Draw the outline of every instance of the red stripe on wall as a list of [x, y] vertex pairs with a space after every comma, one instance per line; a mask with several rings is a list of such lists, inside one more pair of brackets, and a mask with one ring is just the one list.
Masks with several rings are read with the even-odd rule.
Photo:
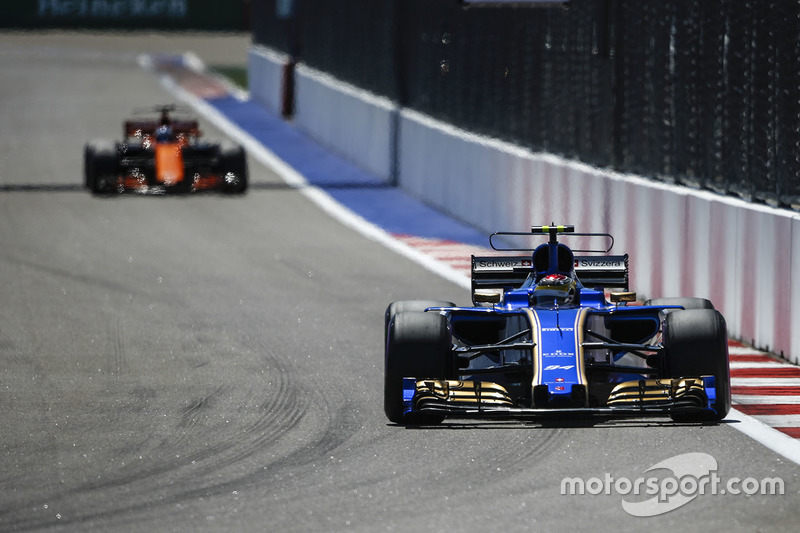
[[760, 354], [730, 354], [729, 359], [733, 362], [773, 362], [774, 360], [767, 356]]
[[800, 377], [800, 368], [790, 365], [785, 365], [785, 368], [753, 368], [731, 369], [731, 377], [741, 378], [748, 377], [757, 378]]
[[777, 427], [774, 429], [776, 429], [794, 438], [800, 438], [800, 427]]
[[732, 395], [753, 395], [796, 396], [800, 395], [800, 387], [772, 387], [768, 386], [750, 387], [732, 386]]
[[800, 404], [737, 404], [736, 409], [748, 415], [795, 415], [800, 414]]

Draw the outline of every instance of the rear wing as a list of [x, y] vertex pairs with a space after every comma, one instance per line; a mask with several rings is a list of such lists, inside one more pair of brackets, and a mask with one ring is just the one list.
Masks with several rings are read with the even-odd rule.
[[[472, 260], [471, 273], [473, 301], [476, 305], [475, 298], [476, 289], [499, 289], [503, 291], [519, 288], [531, 272], [533, 266], [531, 256], [473, 256]], [[629, 286], [628, 254], [622, 255], [590, 256], [574, 256], [574, 268], [577, 279], [587, 288], [619, 288], [627, 291]]]
[[[156, 129], [160, 126], [159, 122], [152, 120], [129, 120], [124, 123], [123, 129], [125, 138], [140, 137], [151, 137], [155, 135]], [[169, 124], [172, 130], [175, 135], [183, 134], [190, 137], [198, 137], [200, 134], [197, 120], [172, 120]]]

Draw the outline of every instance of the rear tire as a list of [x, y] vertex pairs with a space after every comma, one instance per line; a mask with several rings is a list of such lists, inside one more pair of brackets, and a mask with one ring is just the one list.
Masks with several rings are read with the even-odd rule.
[[694, 309], [669, 313], [666, 317], [663, 335], [665, 350], [665, 362], [667, 377], [675, 378], [714, 375], [716, 387], [716, 399], [712, 406], [717, 413], [703, 413], [696, 415], [679, 414], [672, 417], [676, 420], [683, 421], [722, 420], [729, 412], [731, 403], [730, 376], [728, 353], [728, 342], [725, 319], [718, 311], [711, 309]]
[[446, 317], [438, 313], [413, 311], [395, 313], [390, 322], [388, 329], [388, 339], [385, 356], [385, 375], [384, 406], [385, 414], [390, 421], [397, 424], [438, 424], [444, 419], [444, 415], [432, 414], [403, 415], [403, 377], [414, 377], [418, 379], [446, 379], [453, 376], [453, 368], [451, 354], [451, 338]]

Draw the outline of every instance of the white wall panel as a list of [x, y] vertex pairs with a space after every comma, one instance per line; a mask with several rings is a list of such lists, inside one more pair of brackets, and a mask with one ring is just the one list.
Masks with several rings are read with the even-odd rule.
[[726, 319], [729, 331], [742, 340], [745, 336], [742, 327], [742, 308], [745, 296], [741, 286], [746, 259], [742, 252], [744, 238], [741, 227], [740, 208], [720, 197], [710, 202], [711, 209], [710, 218], [712, 238], [710, 244], [711, 272], [710, 297], [716, 308], [722, 312]]
[[713, 300], [710, 291], [712, 271], [711, 243], [712, 237], [711, 212], [711, 203], [708, 197], [688, 194], [686, 198], [686, 232], [684, 236], [684, 243], [687, 251], [686, 260], [679, 264], [682, 293]]
[[742, 221], [742, 275], [739, 284], [742, 296], [742, 334], [752, 339], [758, 347], [776, 352], [787, 352], [791, 341], [790, 331], [792, 324], [790, 320], [791, 304], [792, 218], [770, 208], [755, 207], [739, 211]]
[[658, 294], [668, 296], [697, 296], [686, 286], [683, 267], [689, 259], [692, 248], [688, 216], [687, 195], [683, 189], [658, 187], [654, 200], [662, 206], [661, 219], [652, 221], [657, 225], [654, 229], [654, 245], [653, 256], [655, 264], [661, 265], [660, 278], [656, 281]]
[[[635, 204], [632, 194], [633, 186], [622, 175], [614, 174], [605, 174], [608, 185], [608, 201], [606, 206], [608, 226], [605, 232], [609, 233], [615, 238], [613, 253], [618, 254], [629, 254], [632, 267], [636, 265], [639, 254], [636, 245], [636, 230], [635, 225], [629, 222], [635, 214]], [[636, 289], [639, 276], [635, 268], [630, 272], [631, 289]]]
[[295, 72], [295, 108], [294, 121], [297, 127], [325, 146], [343, 155], [373, 174], [386, 181], [391, 180], [393, 143], [393, 114], [398, 111], [390, 100], [376, 96], [347, 84], [302, 64], [297, 64]]
[[795, 215], [792, 219], [790, 272], [792, 273], [789, 290], [791, 306], [789, 321], [789, 326], [791, 338], [789, 348], [784, 354], [785, 357], [800, 365], [800, 216]]

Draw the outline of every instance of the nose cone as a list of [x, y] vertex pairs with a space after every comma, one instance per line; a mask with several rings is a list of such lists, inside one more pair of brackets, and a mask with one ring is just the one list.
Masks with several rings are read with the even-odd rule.
[[157, 181], [167, 186], [171, 186], [183, 181], [184, 177], [184, 172], [181, 147], [176, 143], [158, 143], [155, 147], [155, 168]]

